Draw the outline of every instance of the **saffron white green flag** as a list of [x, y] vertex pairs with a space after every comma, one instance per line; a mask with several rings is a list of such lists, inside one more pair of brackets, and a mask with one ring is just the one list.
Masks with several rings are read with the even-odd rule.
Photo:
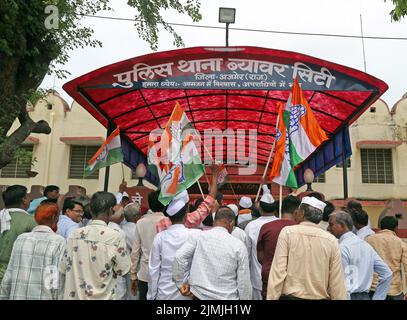
[[279, 107], [277, 122], [276, 127], [276, 138], [275, 151], [273, 160], [272, 167], [270, 174], [270, 180], [281, 185], [288, 186], [297, 190], [298, 186], [297, 181], [291, 164], [289, 148], [290, 147], [289, 136], [287, 128], [289, 127], [290, 116], [289, 105], [290, 107], [291, 94], [286, 105], [280, 104]]
[[315, 151], [321, 143], [328, 139], [324, 131], [319, 125], [311, 110], [307, 100], [304, 96], [301, 88], [298, 83], [297, 79], [295, 79], [290, 96], [284, 108], [280, 106], [277, 128], [275, 153], [270, 178], [274, 182], [297, 189], [298, 185], [296, 179], [293, 169]]
[[122, 162], [123, 160], [123, 155], [121, 147], [120, 132], [119, 127], [113, 131], [91, 159], [88, 161], [88, 165], [85, 169], [84, 176], [88, 176], [96, 170], [105, 167], [109, 166], [115, 163]]
[[149, 142], [148, 163], [152, 172], [156, 173], [160, 179], [160, 190], [159, 201], [166, 206], [176, 195], [185, 190], [195, 183], [204, 173], [205, 168], [201, 161], [201, 158], [193, 140], [193, 136], [196, 132], [182, 108], [177, 102], [161, 137], [160, 143]]

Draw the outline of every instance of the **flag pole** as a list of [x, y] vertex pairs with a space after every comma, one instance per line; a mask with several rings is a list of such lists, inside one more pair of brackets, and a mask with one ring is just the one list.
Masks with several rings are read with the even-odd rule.
[[[109, 191], [108, 190], [109, 181], [110, 171], [110, 166], [106, 166], [105, 169], [104, 189], [105, 192]], [[110, 134], [114, 131], [113, 126], [113, 125], [110, 121], [108, 125], [106, 139], [108, 138]]]
[[[272, 154], [273, 154], [275, 148], [276, 140], [278, 139], [275, 139], [273, 143], [272, 148], [269, 155], [268, 161], [264, 170], [262, 177], [262, 179], [264, 179], [270, 163]], [[255, 202], [257, 201], [259, 196], [262, 185], [262, 183], [260, 183], [258, 191], [256, 197]]]
[[205, 197], [201, 186], [199, 180], [197, 180], [198, 186], [199, 188], [203, 199], [205, 199]]
[[282, 186], [280, 183], [279, 188], [279, 218], [283, 217], [282, 216]]
[[124, 180], [124, 167], [123, 162], [121, 162], [122, 174], [122, 180]]

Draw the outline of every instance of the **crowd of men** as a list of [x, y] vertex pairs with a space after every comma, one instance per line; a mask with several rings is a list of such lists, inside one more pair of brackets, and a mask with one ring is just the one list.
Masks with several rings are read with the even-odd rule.
[[350, 201], [345, 208], [335, 208], [331, 202], [323, 200], [319, 193], [309, 194], [301, 199], [293, 195], [283, 198], [279, 215], [279, 201], [275, 201], [267, 185], [263, 185], [263, 193], [259, 201], [254, 203], [249, 197], [242, 197], [238, 203], [225, 206], [216, 185], [218, 170], [214, 165], [210, 193], [204, 198], [191, 203], [187, 191], [181, 192], [165, 207], [159, 200], [159, 190], [150, 193], [148, 197], [149, 209], [144, 215], [138, 203], [133, 203], [121, 192], [117, 195], [107, 192], [96, 192], [90, 199], [73, 197], [65, 198], [62, 204], [58, 205], [59, 188], [55, 186], [45, 188], [44, 197], [30, 201], [25, 187], [18, 185], [9, 186], [2, 194], [5, 207], [0, 212], [0, 299], [45, 299], [196, 300], [397, 300], [407, 299], [402, 287], [407, 285], [402, 269], [407, 272], [407, 244], [396, 235], [398, 220], [388, 215], [379, 221], [380, 231], [374, 232], [369, 226], [369, 216], [358, 202]]

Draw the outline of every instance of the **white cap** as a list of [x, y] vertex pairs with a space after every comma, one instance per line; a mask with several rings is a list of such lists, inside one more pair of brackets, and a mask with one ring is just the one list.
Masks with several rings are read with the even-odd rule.
[[264, 194], [263, 194], [260, 200], [260, 201], [265, 203], [270, 204], [274, 203], [275, 201], [272, 195], [270, 194], [272, 193], [266, 193]]
[[237, 205], [233, 204], [230, 204], [226, 206], [228, 207], [234, 212], [235, 216], [238, 216], [238, 210], [239, 212]]
[[251, 208], [252, 206], [252, 200], [248, 197], [245, 196], [240, 199], [239, 204], [242, 208]]
[[253, 219], [252, 214], [239, 214], [237, 224], [238, 222], [238, 225], [246, 221], [249, 221]]
[[170, 216], [172, 216], [179, 212], [189, 201], [189, 196], [187, 191], [185, 190], [183, 191], [174, 197], [168, 206], [166, 210], [166, 213]]
[[309, 197], [305, 196], [307, 197], [302, 198], [301, 204], [307, 204], [322, 211], [323, 212], [326, 205], [327, 204], [322, 201], [321, 201], [314, 197]]

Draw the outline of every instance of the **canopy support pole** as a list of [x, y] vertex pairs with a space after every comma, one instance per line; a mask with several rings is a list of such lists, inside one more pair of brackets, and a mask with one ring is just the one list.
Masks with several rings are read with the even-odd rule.
[[345, 137], [346, 139], [346, 129], [344, 128], [342, 136], [342, 155], [343, 175], [343, 184], [344, 200], [348, 199], [348, 188], [347, 169], [346, 149]]

